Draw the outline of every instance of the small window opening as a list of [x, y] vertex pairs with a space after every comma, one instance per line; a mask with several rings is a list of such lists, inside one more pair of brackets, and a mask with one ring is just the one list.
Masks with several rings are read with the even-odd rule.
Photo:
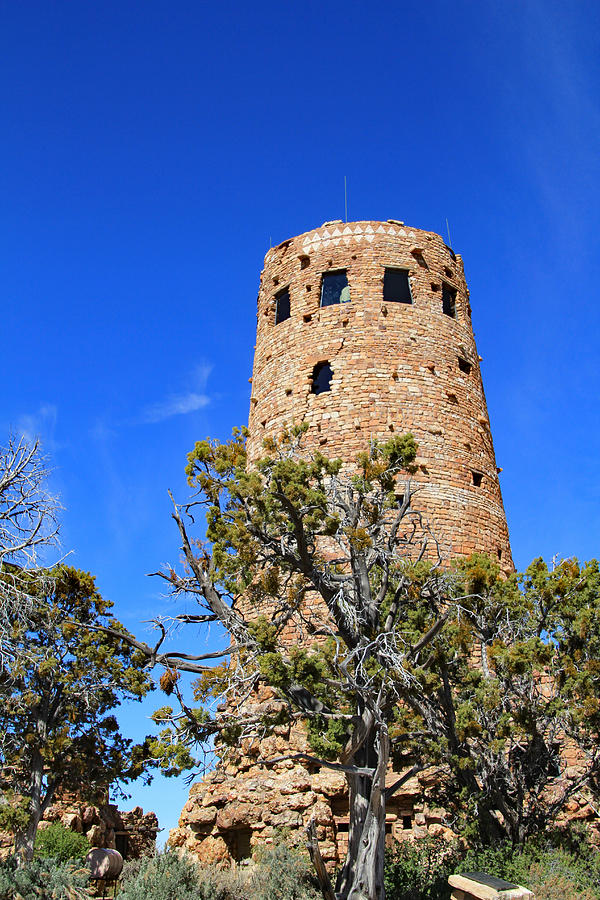
[[409, 281], [409, 274], [408, 270], [396, 268], [385, 268], [384, 273], [384, 281], [383, 296], [384, 302], [395, 302], [407, 304], [412, 304], [412, 299]]
[[433, 292], [436, 292], [440, 290], [440, 285], [434, 282], [431, 282], [431, 288]]
[[452, 278], [453, 276], [452, 270], [450, 268], [446, 267], [444, 267], [444, 271], [447, 278]]
[[285, 396], [290, 396], [292, 393], [292, 389], [286, 389], [285, 394], [287, 395]]
[[402, 826], [403, 830], [408, 830], [412, 829], [412, 818], [410, 815], [406, 815], [402, 817]]
[[308, 267], [310, 263], [310, 257], [307, 255], [301, 255], [300, 258], [300, 263], [301, 269], [304, 269]]
[[336, 823], [336, 829], [337, 833], [348, 833], [349, 831], [349, 822], [338, 822], [340, 823]]
[[472, 477], [473, 485], [476, 487], [480, 487], [482, 483], [482, 479], [483, 477], [482, 473], [474, 471], [472, 471]]
[[346, 270], [337, 271], [324, 273], [322, 277], [321, 294], [321, 306], [323, 307], [351, 301]]
[[306, 291], [309, 292], [312, 290], [312, 286], [308, 284], [307, 286], [306, 284]]
[[313, 368], [311, 393], [318, 394], [332, 390], [331, 389], [331, 381], [333, 373], [329, 361], [325, 361], [316, 364]]
[[466, 359], [459, 357], [458, 360], [458, 364], [460, 371], [468, 375], [471, 371], [472, 366]]
[[443, 282], [442, 289], [442, 310], [444, 314], [452, 318], [456, 318], [456, 297], [457, 291], [449, 285]]
[[497, 548], [497, 556], [500, 561], [502, 558], [502, 552], [501, 548]]
[[290, 318], [291, 311], [290, 310], [290, 299], [289, 288], [285, 288], [278, 292], [275, 297], [276, 305], [276, 310], [275, 323], [276, 325]]
[[312, 315], [310, 314], [305, 314], [303, 317], [303, 321], [306, 323], [308, 323], [312, 321]]
[[449, 402], [456, 404], [458, 404], [458, 399], [455, 393], [447, 393], [447, 395]]
[[125, 833], [115, 833], [115, 849], [120, 853], [125, 861], [128, 857], [128, 835]]

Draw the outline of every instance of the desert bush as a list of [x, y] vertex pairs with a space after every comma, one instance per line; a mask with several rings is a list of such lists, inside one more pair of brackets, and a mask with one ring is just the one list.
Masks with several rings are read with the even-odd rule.
[[441, 838], [426, 837], [421, 839], [399, 842], [386, 852], [385, 875], [386, 900], [446, 900], [450, 895], [447, 878], [457, 869], [458, 853], [455, 845], [450, 845]]
[[71, 860], [82, 860], [90, 849], [90, 844], [85, 835], [72, 831], [60, 822], [55, 822], [38, 831], [35, 844], [35, 855], [44, 858], [51, 858], [62, 863]]
[[319, 900], [321, 895], [314, 887], [309, 859], [298, 850], [281, 843], [258, 851], [256, 862], [242, 868], [221, 869], [211, 866], [200, 866], [189, 857], [181, 857], [172, 851], [126, 864], [122, 874], [122, 887], [118, 900], [146, 900], [151, 897], [155, 900]]
[[554, 845], [549, 837], [530, 842], [521, 849], [515, 850], [508, 842], [481, 849], [470, 849], [459, 863], [463, 871], [474, 870], [486, 871], [497, 876], [527, 887], [534, 891], [537, 900], [578, 900], [600, 900], [600, 860], [597, 849], [581, 844], [577, 853]]
[[[566, 846], [557, 846], [555, 837], [545, 836], [539, 840], [530, 842], [520, 849], [515, 849], [508, 841], [489, 847], [460, 848], [458, 844], [448, 846], [443, 840], [427, 838], [402, 843], [387, 851], [385, 874], [386, 900], [448, 900], [451, 892], [447, 880], [450, 874], [471, 871], [481, 871], [527, 887], [534, 891], [537, 900], [600, 900], [600, 854], [583, 840], [575, 842], [566, 835]], [[565, 845], [565, 834], [559, 839]]]
[[19, 868], [15, 858], [0, 861], [0, 900], [90, 900], [91, 895], [84, 889], [89, 879], [89, 872], [82, 867], [69, 862], [57, 862], [47, 859], [37, 859]]
[[120, 900], [146, 900], [151, 897], [155, 900], [213, 900], [199, 893], [199, 868], [189, 857], [181, 857], [173, 852], [167, 852], [142, 859], [139, 866], [125, 871], [119, 896]]
[[282, 842], [263, 848], [258, 852], [256, 865], [250, 870], [249, 899], [254, 900], [318, 900], [321, 896], [315, 885], [312, 873], [312, 866], [307, 856], [301, 851]]

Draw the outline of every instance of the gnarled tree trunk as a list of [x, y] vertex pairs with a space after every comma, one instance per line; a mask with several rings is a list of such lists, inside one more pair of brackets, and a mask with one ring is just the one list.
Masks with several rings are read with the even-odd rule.
[[389, 757], [389, 740], [386, 724], [379, 724], [372, 732], [356, 755], [355, 762], [356, 766], [373, 768], [373, 775], [349, 775], [349, 842], [347, 856], [336, 885], [336, 900], [385, 900], [384, 879], [385, 819], [385, 780]]

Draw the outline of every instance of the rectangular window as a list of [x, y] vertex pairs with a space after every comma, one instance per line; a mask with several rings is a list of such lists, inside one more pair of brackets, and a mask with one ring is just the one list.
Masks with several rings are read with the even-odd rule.
[[409, 274], [408, 270], [397, 268], [385, 268], [384, 273], [384, 280], [383, 297], [384, 301], [411, 304], [412, 300], [409, 281]]
[[321, 296], [321, 307], [342, 303], [350, 301], [350, 295], [347, 278], [346, 270], [340, 270], [336, 271], [322, 274]]
[[444, 314], [452, 318], [456, 318], [456, 298], [457, 290], [446, 283], [442, 283], [442, 310]]
[[275, 295], [276, 307], [275, 323], [276, 325], [290, 318], [291, 313], [290, 310], [290, 299], [289, 288], [286, 287], [280, 291]]

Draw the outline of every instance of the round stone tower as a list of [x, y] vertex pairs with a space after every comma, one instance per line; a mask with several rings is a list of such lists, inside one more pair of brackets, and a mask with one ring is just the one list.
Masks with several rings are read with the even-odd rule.
[[419, 489], [413, 505], [424, 515], [446, 558], [481, 550], [499, 559], [504, 570], [512, 568], [510, 547], [477, 351], [472, 330], [469, 297], [462, 261], [437, 234], [406, 227], [402, 222], [333, 222], [284, 242], [267, 253], [258, 296], [258, 320], [249, 423], [249, 457], [260, 457], [265, 436], [276, 437], [286, 424], [305, 422], [310, 425], [304, 441], [307, 452], [318, 447], [331, 458], [339, 457], [350, 464], [371, 438], [388, 439], [392, 433], [412, 432], [420, 446], [413, 486]]
[[[399, 221], [378, 222], [332, 223], [286, 241], [267, 253], [259, 291], [257, 341], [253, 375], [248, 448], [251, 460], [262, 456], [264, 438], [278, 436], [286, 424], [306, 422], [309, 426], [303, 442], [307, 452], [319, 448], [331, 458], [341, 458], [349, 467], [371, 439], [412, 431], [419, 445], [413, 507], [424, 515], [446, 558], [482, 550], [499, 559], [505, 572], [513, 568], [507, 531], [462, 262], [438, 235], [406, 227]], [[252, 757], [240, 750], [238, 760], [218, 767], [204, 781], [192, 786], [178, 829], [170, 834], [170, 845], [185, 848], [207, 862], [242, 861], [281, 828], [300, 829], [313, 819], [317, 822], [321, 853], [329, 866], [339, 865], [347, 848], [349, 815], [345, 775], [292, 757], [307, 748], [305, 731], [295, 724], [281, 727], [252, 748]], [[386, 832], [396, 840], [440, 832], [439, 810], [428, 807], [426, 773], [410, 779], [386, 806]], [[256, 765], [257, 760], [291, 755], [266, 769]], [[256, 699], [257, 705], [271, 696], [267, 690]]]

